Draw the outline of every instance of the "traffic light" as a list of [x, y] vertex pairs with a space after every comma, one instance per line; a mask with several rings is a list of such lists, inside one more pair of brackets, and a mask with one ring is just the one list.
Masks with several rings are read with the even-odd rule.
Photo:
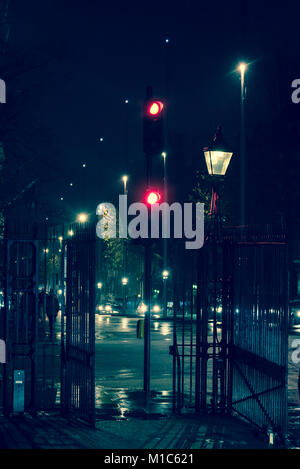
[[145, 195], [145, 200], [146, 204], [150, 206], [155, 204], [159, 203], [161, 199], [161, 195], [159, 191], [151, 189], [152, 190], [148, 190]]
[[163, 124], [164, 104], [161, 100], [150, 97], [148, 97], [144, 103], [143, 124], [143, 149], [146, 154], [150, 156], [152, 155], [159, 154], [164, 150], [164, 133]]

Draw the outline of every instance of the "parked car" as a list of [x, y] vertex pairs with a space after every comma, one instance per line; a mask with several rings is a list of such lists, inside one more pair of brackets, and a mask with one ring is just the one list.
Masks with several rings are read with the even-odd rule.
[[[154, 319], [159, 319], [161, 316], [162, 318], [162, 310], [161, 306], [157, 303], [156, 303], [152, 305], [151, 310], [151, 317]], [[143, 317], [145, 316], [146, 308], [145, 304], [141, 301], [136, 310], [136, 314], [139, 316]]]
[[296, 326], [300, 325], [300, 299], [296, 300], [294, 300], [290, 301], [289, 306], [289, 319], [290, 327]]
[[119, 304], [109, 301], [105, 301], [100, 304], [96, 306], [96, 313], [103, 315], [122, 315], [123, 313], [123, 307]]

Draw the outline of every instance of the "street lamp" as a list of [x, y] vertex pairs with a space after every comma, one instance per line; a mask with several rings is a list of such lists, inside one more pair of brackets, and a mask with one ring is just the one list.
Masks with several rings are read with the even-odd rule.
[[123, 277], [122, 280], [122, 285], [125, 286], [128, 284], [128, 278], [127, 277]]
[[124, 186], [124, 195], [128, 194], [127, 193], [127, 187], [128, 177], [127, 175], [123, 175], [122, 178], [122, 179]]
[[167, 280], [169, 276], [169, 274], [168, 270], [164, 270], [162, 273], [163, 280]]
[[[163, 312], [164, 318], [167, 318], [167, 281], [169, 277], [169, 271], [166, 269], [164, 269], [162, 273], [163, 283]], [[164, 255], [164, 268], [166, 264], [166, 260]], [[165, 252], [164, 254], [166, 254]]]
[[127, 277], [123, 277], [121, 281], [124, 288], [123, 289], [123, 302], [124, 312], [126, 312], [127, 299], [126, 296], [126, 288], [128, 283], [128, 279]]
[[[165, 151], [161, 153], [162, 158], [163, 156], [164, 166], [163, 165], [164, 172], [163, 176], [164, 188], [164, 201], [168, 203], [167, 184], [167, 166], [166, 161], [167, 157], [167, 153]], [[163, 312], [165, 319], [167, 316], [167, 286], [166, 282], [163, 282]], [[166, 270], [167, 262], [167, 239], [165, 236], [163, 239], [163, 263], [164, 271], [167, 272]], [[165, 223], [164, 229], [166, 233], [166, 226], [167, 220], [165, 216], [164, 219], [164, 225]], [[167, 277], [166, 279], [163, 280], [167, 280]]]
[[[221, 127], [218, 128], [211, 145], [203, 149], [208, 172], [211, 178], [212, 184], [212, 194], [210, 210], [211, 224], [209, 231], [208, 246], [210, 246], [208, 252], [209, 258], [208, 263], [211, 267], [213, 271], [214, 279], [218, 278], [218, 260], [220, 253], [219, 246], [222, 241], [221, 224], [222, 220], [219, 215], [218, 206], [219, 195], [217, 189], [219, 183], [223, 180], [232, 157], [232, 152], [225, 143]], [[216, 289], [210, 300], [213, 307], [213, 321], [212, 340], [209, 346], [212, 347], [213, 366], [212, 375], [212, 404], [215, 409], [217, 405], [218, 373], [217, 362], [216, 358], [218, 353], [223, 357], [224, 353], [223, 341], [225, 336], [224, 333], [225, 329], [222, 328], [221, 348], [221, 352], [218, 351], [219, 344], [217, 328], [217, 318], [216, 314], [217, 304], [217, 294]], [[201, 338], [204, 345], [204, 349], [208, 349], [208, 343], [207, 328]], [[208, 317], [206, 311], [201, 317], [202, 325], [207, 325]], [[207, 367], [207, 360], [204, 356], [202, 363], [203, 370]], [[201, 292], [196, 289], [197, 285], [193, 285], [193, 290], [197, 291], [198, 298]]]
[[230, 151], [225, 143], [223, 135], [221, 126], [219, 126], [215, 135], [212, 143], [210, 146], [203, 149], [205, 157], [208, 173], [213, 176], [223, 176], [225, 175], [231, 159], [233, 153]]
[[247, 63], [239, 63], [238, 69], [240, 73], [241, 79], [241, 118], [240, 141], [240, 198], [241, 196], [240, 205], [240, 224], [243, 226], [245, 223], [245, 165], [246, 167], [245, 158], [245, 122], [244, 113], [245, 91], [245, 72], [247, 68]]
[[88, 215], [85, 213], [80, 213], [79, 215], [78, 213], [77, 220], [80, 223], [86, 223], [88, 219]]
[[212, 195], [210, 211], [210, 215], [217, 215], [218, 211], [217, 205], [219, 197], [216, 188], [217, 183], [221, 177], [225, 176], [228, 167], [233, 153], [228, 147], [224, 140], [221, 126], [219, 126], [215, 135], [213, 141], [211, 145], [203, 149], [208, 172], [213, 179], [212, 190]]
[[102, 289], [103, 284], [101, 283], [103, 282], [98, 282], [97, 284], [97, 288], [100, 289]]

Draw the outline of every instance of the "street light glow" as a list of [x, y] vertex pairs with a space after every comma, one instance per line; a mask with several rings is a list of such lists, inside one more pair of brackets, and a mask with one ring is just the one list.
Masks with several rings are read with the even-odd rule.
[[74, 232], [72, 229], [68, 231], [68, 236], [72, 237], [73, 235], [74, 237]]
[[242, 76], [245, 72], [247, 68], [247, 64], [243, 62], [239, 64], [238, 69], [241, 72]]
[[127, 277], [123, 277], [122, 280], [122, 285], [125, 286], [128, 284], [128, 278]]
[[101, 289], [103, 285], [102, 282], [98, 282], [97, 284], [97, 288], [100, 289]]
[[164, 270], [162, 273], [163, 279], [166, 280], [168, 279], [169, 275], [169, 271], [168, 270]]
[[87, 222], [88, 218], [88, 215], [85, 213], [80, 213], [77, 218], [77, 221], [81, 223], [83, 223]]

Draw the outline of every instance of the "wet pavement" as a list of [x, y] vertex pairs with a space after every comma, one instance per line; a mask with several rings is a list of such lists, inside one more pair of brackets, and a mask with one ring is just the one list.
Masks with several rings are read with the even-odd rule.
[[[169, 354], [169, 347], [172, 343], [173, 325], [171, 321], [153, 321], [151, 333], [151, 397], [146, 401], [142, 390], [143, 386], [143, 340], [136, 337], [137, 318], [96, 316], [96, 365], [95, 370], [96, 392], [96, 414], [100, 421], [123, 422], [149, 419], [160, 421], [170, 417], [172, 410], [172, 358]], [[300, 337], [300, 328], [295, 328], [291, 333], [289, 339], [289, 364], [288, 391], [289, 413], [289, 439], [292, 447], [300, 448], [300, 402], [298, 392], [298, 379], [299, 365], [292, 362], [291, 357], [293, 351], [292, 341]], [[56, 363], [59, 363], [59, 350], [58, 341], [60, 337], [58, 326], [57, 329], [56, 343], [45, 347], [51, 347], [54, 352]], [[59, 403], [59, 372], [55, 384], [57, 392], [55, 401]]]

